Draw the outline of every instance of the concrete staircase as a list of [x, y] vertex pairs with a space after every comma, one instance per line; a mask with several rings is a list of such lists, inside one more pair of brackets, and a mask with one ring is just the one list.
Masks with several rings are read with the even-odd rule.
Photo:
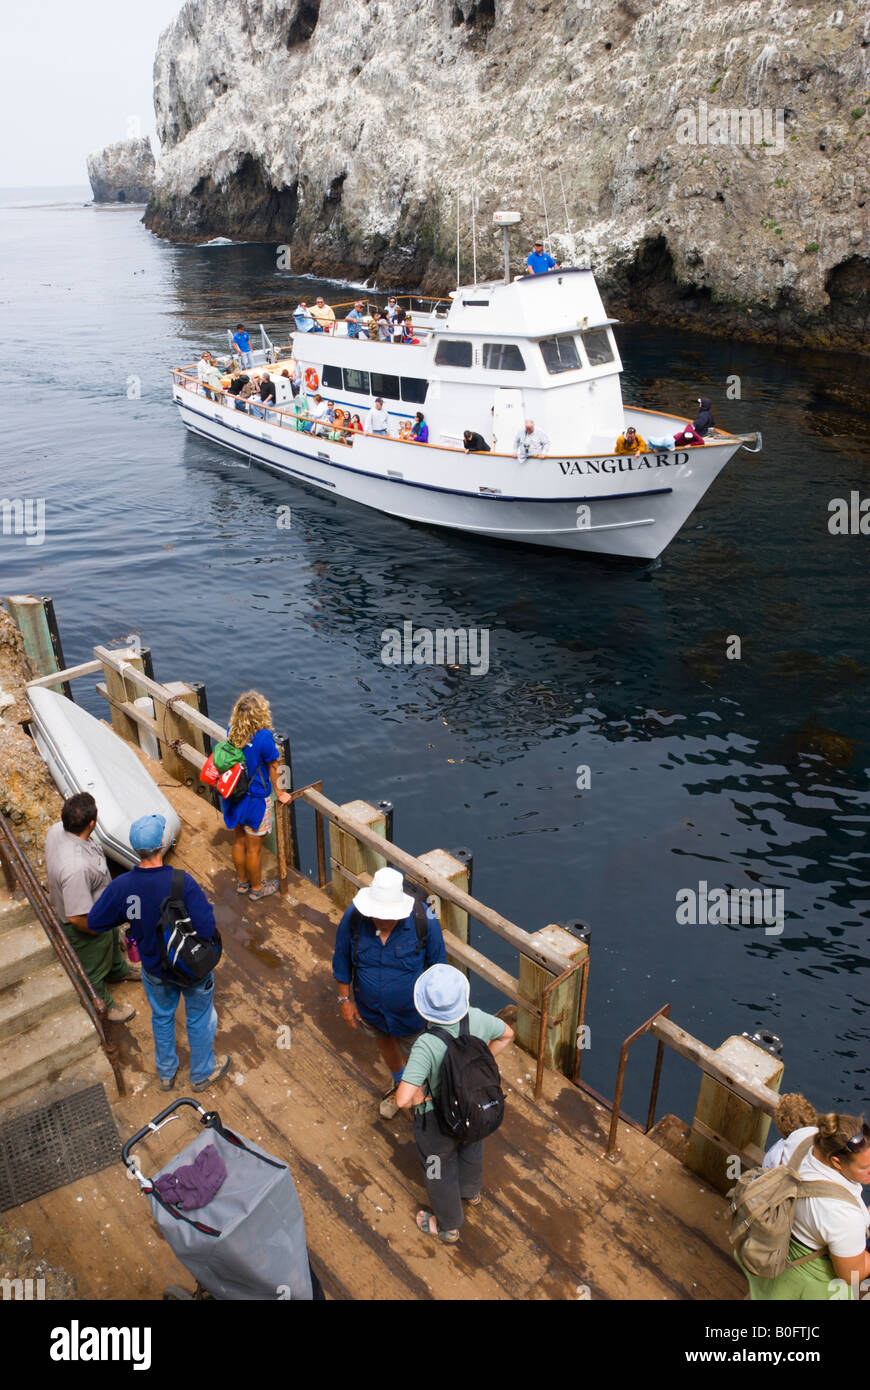
[[0, 902], [0, 1114], [38, 1103], [45, 1088], [59, 1083], [103, 1081], [110, 1096], [115, 1094], [114, 1076], [93, 1024], [29, 903]]

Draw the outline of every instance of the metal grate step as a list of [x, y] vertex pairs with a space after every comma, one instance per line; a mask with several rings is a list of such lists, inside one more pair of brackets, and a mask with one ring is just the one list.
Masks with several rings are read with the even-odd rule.
[[0, 1211], [6, 1211], [110, 1166], [120, 1160], [121, 1143], [103, 1085], [99, 1083], [0, 1124]]

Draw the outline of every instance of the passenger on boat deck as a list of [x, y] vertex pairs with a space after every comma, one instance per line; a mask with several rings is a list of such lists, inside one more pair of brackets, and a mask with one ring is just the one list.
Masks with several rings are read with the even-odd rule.
[[686, 425], [683, 430], [677, 433], [674, 438], [674, 442], [677, 447], [691, 447], [705, 444], [700, 434], [690, 425]]
[[281, 375], [284, 377], [289, 377], [291, 381], [291, 390], [294, 398], [298, 396], [301, 390], [302, 374], [302, 368], [298, 361], [291, 356], [286, 362], [286, 366]]
[[329, 432], [329, 439], [339, 443], [343, 443], [347, 442], [345, 419], [345, 415], [343, 410], [339, 408], [334, 410], [332, 421], [332, 427]]
[[368, 413], [366, 423], [366, 432], [377, 435], [386, 436], [389, 432], [389, 414], [384, 408], [383, 398], [376, 398], [374, 406]]
[[490, 452], [491, 448], [479, 433], [469, 430], [464, 430], [463, 441], [465, 450], [471, 452]]
[[243, 368], [250, 368], [253, 364], [253, 360], [251, 350], [250, 338], [243, 325], [239, 324], [232, 340], [239, 352], [240, 363]]
[[818, 1124], [815, 1107], [800, 1093], [788, 1093], [781, 1096], [777, 1102], [773, 1118], [777, 1129], [782, 1137], [765, 1153], [762, 1164], [762, 1168], [771, 1168], [779, 1166], [784, 1162], [784, 1151], [787, 1139], [797, 1129]]
[[397, 305], [392, 319], [393, 335], [393, 342], [398, 343], [403, 342], [404, 328], [407, 316], [405, 309]]
[[418, 443], [428, 443], [429, 431], [422, 412], [418, 411], [415, 415], [415, 420], [411, 430], [412, 438]]
[[526, 264], [531, 274], [539, 274], [560, 268], [552, 257], [544, 252], [543, 241], [535, 241], [534, 249], [527, 258]]
[[646, 452], [648, 447], [646, 441], [638, 434], [633, 426], [629, 426], [621, 436], [617, 439], [614, 451], [616, 455], [636, 455]]
[[374, 308], [367, 327], [368, 336], [371, 341], [376, 341], [379, 337], [382, 320], [378, 310]]
[[51, 904], [65, 933], [94, 989], [108, 1006], [110, 1022], [128, 1022], [137, 1011], [128, 1004], [117, 1004], [110, 993], [108, 984], [141, 980], [141, 969], [130, 967], [122, 950], [117, 929], [98, 934], [89, 929], [87, 918], [91, 908], [112, 880], [103, 850], [93, 837], [98, 815], [96, 803], [90, 793], [80, 792], [63, 802], [60, 822], [50, 827], [45, 840], [45, 867]]
[[241, 387], [236, 399], [236, 409], [247, 411], [251, 399], [255, 393], [255, 387], [253, 382], [246, 379], [245, 384]]
[[380, 317], [378, 323], [378, 332], [377, 336], [379, 341], [384, 341], [388, 342], [392, 340], [393, 332], [393, 327], [385, 317]]
[[398, 439], [404, 442], [412, 442], [412, 422], [406, 419], [401, 421], [399, 428]]
[[331, 332], [332, 328], [335, 323], [335, 315], [333, 309], [329, 306], [325, 304], [323, 297], [318, 297], [314, 306], [310, 312], [316, 322], [324, 332]]
[[319, 437], [325, 437], [328, 433], [328, 406], [319, 393], [313, 396], [308, 412], [311, 418], [304, 427], [305, 431]]
[[359, 415], [355, 413], [350, 418], [350, 429], [354, 432], [363, 432], [363, 426], [361, 421]]
[[406, 344], [419, 344], [419, 338], [415, 336], [414, 327], [410, 315], [407, 315], [402, 326], [402, 336], [401, 341]]
[[305, 300], [300, 300], [293, 314], [295, 324], [298, 331], [303, 332], [323, 332], [322, 327], [316, 322], [309, 309]]
[[714, 418], [712, 413], [710, 397], [698, 398], [699, 412], [693, 423], [693, 427], [700, 436], [704, 437], [715, 428]]
[[218, 399], [217, 393], [223, 390], [223, 383], [221, 374], [213, 357], [209, 353], [205, 352], [199, 362], [197, 369], [199, 378], [203, 384], [206, 395], [213, 400]]
[[325, 418], [328, 423], [332, 424], [335, 417], [336, 410], [334, 401], [326, 401], [327, 408]]
[[347, 329], [347, 337], [355, 339], [361, 336], [361, 331], [363, 327], [363, 301], [356, 301], [353, 308], [346, 317]]
[[387, 319], [391, 324], [395, 322], [397, 317], [398, 307], [397, 301], [395, 296], [390, 296], [386, 307], [384, 313]]
[[531, 456], [538, 456], [545, 454], [550, 444], [550, 440], [542, 430], [537, 430], [533, 420], [527, 419], [522, 430], [517, 433], [514, 442], [514, 450], [519, 461], [525, 461]]
[[261, 378], [259, 395], [261, 403], [265, 404], [276, 405], [276, 389], [274, 381], [271, 379], [267, 371]]
[[250, 377], [237, 368], [233, 374], [228, 388], [228, 393], [236, 397], [238, 397], [244, 386], [250, 383]]

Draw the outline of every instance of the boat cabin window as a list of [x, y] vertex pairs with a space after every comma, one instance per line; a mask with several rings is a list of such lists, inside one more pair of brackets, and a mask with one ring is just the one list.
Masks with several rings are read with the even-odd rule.
[[588, 360], [591, 367], [607, 364], [615, 360], [606, 328], [597, 328], [584, 331], [581, 336]]
[[455, 367], [472, 367], [472, 345], [470, 341], [459, 341], [443, 337], [438, 344], [435, 359], [436, 365], [445, 365]]
[[425, 403], [428, 387], [428, 381], [424, 379], [410, 378], [401, 378], [401, 399], [406, 402], [420, 404]]
[[540, 346], [545, 365], [550, 375], [579, 369], [583, 366], [576, 344], [572, 335], [567, 334], [547, 338], [540, 341]]
[[344, 389], [349, 392], [367, 395], [371, 394], [370, 389], [369, 372], [350, 368], [344, 368]]
[[377, 397], [394, 400], [400, 400], [399, 376], [371, 372], [370, 376], [371, 382], [371, 394]]
[[513, 344], [497, 343], [483, 343], [482, 365], [486, 368], [504, 371], [525, 371], [525, 363], [521, 353], [519, 347]]
[[342, 368], [329, 364], [323, 364], [321, 375], [322, 387], [332, 390], [342, 390]]

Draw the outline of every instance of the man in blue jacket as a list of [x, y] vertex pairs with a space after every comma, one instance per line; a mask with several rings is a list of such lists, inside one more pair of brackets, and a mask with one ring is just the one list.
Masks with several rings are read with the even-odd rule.
[[[175, 1016], [180, 996], [184, 995], [187, 1035], [190, 1048], [190, 1078], [193, 1091], [206, 1090], [227, 1073], [231, 1064], [230, 1055], [215, 1059], [213, 1047], [217, 1027], [213, 972], [195, 985], [181, 986], [166, 981], [162, 975], [158, 928], [162, 904], [169, 897], [173, 869], [163, 864], [164, 817], [155, 815], [138, 818], [130, 828], [130, 843], [141, 859], [138, 867], [118, 876], [106, 887], [88, 914], [87, 925], [90, 932], [108, 931], [126, 918], [129, 934], [139, 947], [143, 986], [151, 1009], [157, 1071], [162, 1091], [172, 1091], [178, 1067], [175, 1039]], [[191, 875], [184, 873], [183, 901], [194, 929], [201, 938], [209, 941], [215, 934], [215, 918], [210, 902]]]
[[[369, 886], [361, 889], [339, 923], [333, 959], [333, 969], [343, 1021], [353, 1029], [359, 1028], [375, 1037], [381, 1055], [393, 1078], [379, 1109], [382, 1117], [390, 1119], [398, 1112], [394, 1095], [403, 1075], [405, 1054], [426, 1025], [413, 1003], [416, 979], [433, 964], [446, 962], [446, 952], [440, 924], [428, 905], [416, 904], [414, 898], [403, 891], [402, 875], [393, 868], [378, 869]], [[354, 998], [349, 997], [352, 982]]]

